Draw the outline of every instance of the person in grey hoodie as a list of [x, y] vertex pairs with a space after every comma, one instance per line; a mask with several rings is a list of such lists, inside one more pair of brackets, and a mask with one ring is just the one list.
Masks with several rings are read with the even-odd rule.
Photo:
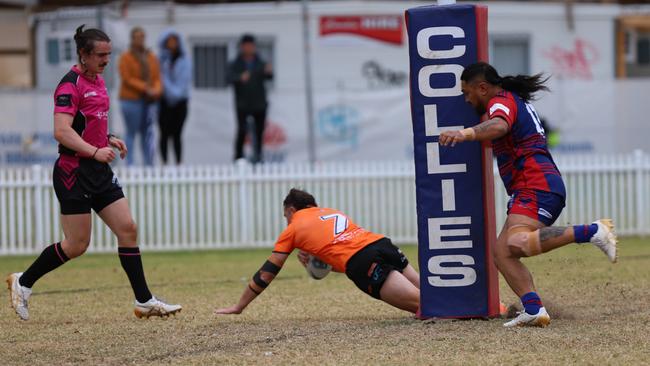
[[160, 103], [159, 123], [160, 129], [160, 150], [163, 163], [167, 164], [168, 140], [173, 140], [176, 164], [180, 164], [182, 160], [182, 144], [181, 136], [184, 123], [187, 115], [192, 73], [192, 66], [181, 36], [173, 30], [167, 30], [161, 35], [159, 43], [160, 49], [159, 54], [163, 86], [163, 93]]

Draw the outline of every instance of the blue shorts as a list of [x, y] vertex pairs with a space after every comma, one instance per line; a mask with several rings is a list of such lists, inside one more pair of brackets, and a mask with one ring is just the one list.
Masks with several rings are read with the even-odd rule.
[[565, 198], [558, 194], [550, 192], [531, 190], [520, 190], [514, 192], [508, 203], [508, 214], [515, 214], [527, 216], [542, 223], [547, 226], [551, 226], [557, 219], [565, 206]]

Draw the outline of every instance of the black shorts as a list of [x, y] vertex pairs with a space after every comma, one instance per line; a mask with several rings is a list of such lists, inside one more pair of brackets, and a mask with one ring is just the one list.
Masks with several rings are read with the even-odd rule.
[[62, 215], [82, 214], [89, 213], [93, 210], [99, 212], [112, 203], [124, 197], [123, 191], [119, 182], [108, 164], [98, 162], [88, 159], [79, 159], [78, 165], [69, 159], [63, 161], [60, 157], [54, 165], [53, 176], [53, 186], [60, 205], [60, 211]]
[[380, 291], [390, 272], [395, 270], [401, 273], [408, 264], [408, 260], [399, 248], [392, 244], [391, 240], [387, 238], [383, 238], [368, 245], [353, 255], [348, 261], [346, 265], [346, 274], [349, 279], [353, 281], [358, 288], [364, 292], [375, 298], [380, 299]]

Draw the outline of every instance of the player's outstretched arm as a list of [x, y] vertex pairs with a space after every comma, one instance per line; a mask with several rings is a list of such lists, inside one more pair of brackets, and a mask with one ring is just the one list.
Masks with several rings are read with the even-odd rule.
[[242, 294], [238, 303], [230, 307], [218, 309], [214, 312], [217, 314], [240, 314], [272, 281], [281, 269], [289, 255], [287, 254], [273, 253], [270, 257], [254, 275]]
[[458, 143], [466, 141], [481, 141], [497, 139], [505, 135], [509, 132], [509, 125], [505, 120], [499, 117], [496, 117], [483, 122], [473, 127], [455, 131], [444, 131], [440, 134], [439, 141], [440, 145], [445, 146], [454, 146]]

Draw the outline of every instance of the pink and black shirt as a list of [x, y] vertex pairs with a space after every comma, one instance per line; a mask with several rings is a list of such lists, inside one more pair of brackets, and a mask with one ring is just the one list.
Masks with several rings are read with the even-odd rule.
[[[72, 128], [81, 136], [84, 141], [97, 148], [102, 148], [108, 146], [108, 122], [109, 98], [103, 78], [97, 74], [94, 80], [85, 75], [74, 65], [69, 72], [62, 78], [54, 94], [54, 113], [65, 113], [73, 116]], [[55, 165], [55, 177], [69, 190], [73, 189], [77, 182], [81, 183], [85, 191], [91, 193], [102, 192], [111, 187], [114, 176], [109, 164], [96, 161], [87, 156], [81, 156], [74, 150], [60, 144], [59, 149], [60, 156]]]
[[[98, 74], [93, 80], [83, 74], [75, 65], [61, 80], [54, 94], [54, 113], [66, 113], [73, 116], [72, 128], [88, 143], [98, 148], [108, 147], [108, 124], [109, 98], [103, 78]], [[62, 158], [67, 155], [66, 160], [74, 160], [78, 161], [79, 157], [76, 152], [60, 144], [59, 149]]]

